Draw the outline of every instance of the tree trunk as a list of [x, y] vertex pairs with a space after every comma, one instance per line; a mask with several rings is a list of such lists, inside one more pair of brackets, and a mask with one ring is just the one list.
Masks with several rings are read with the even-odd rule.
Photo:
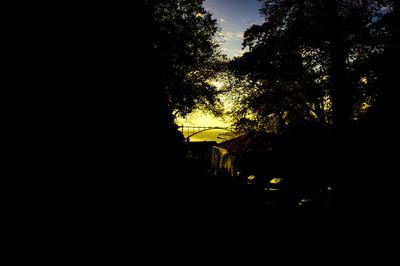
[[327, 16], [327, 31], [329, 44], [330, 62], [329, 70], [331, 91], [332, 111], [332, 118], [334, 134], [334, 148], [332, 151], [330, 162], [330, 174], [333, 175], [338, 187], [338, 203], [342, 208], [347, 209], [357, 202], [357, 196], [353, 195], [358, 185], [354, 166], [349, 163], [355, 158], [349, 157], [353, 154], [351, 137], [352, 105], [352, 90], [350, 82], [347, 76], [346, 63], [346, 56], [345, 33], [339, 14], [339, 8], [336, 0], [326, 0]]
[[327, 0], [327, 30], [329, 43], [330, 61], [330, 66], [329, 73], [331, 81], [331, 95], [333, 114], [333, 121], [334, 129], [340, 134], [345, 133], [348, 129], [351, 120], [352, 112], [352, 93], [351, 86], [347, 77], [346, 64], [346, 50], [344, 36], [344, 30], [341, 23], [338, 12], [337, 0]]

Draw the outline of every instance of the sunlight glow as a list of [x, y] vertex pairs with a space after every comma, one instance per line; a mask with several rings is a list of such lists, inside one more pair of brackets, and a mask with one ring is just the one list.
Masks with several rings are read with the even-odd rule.
[[206, 114], [202, 112], [199, 111], [189, 115], [185, 118], [176, 118], [175, 122], [179, 125], [190, 126], [215, 127], [229, 127], [230, 125], [229, 123], [220, 118], [213, 117], [212, 115]]
[[278, 184], [284, 181], [284, 179], [282, 178], [275, 178], [271, 179], [269, 183], [274, 184]]
[[367, 84], [367, 79], [368, 78], [364, 77], [362, 78], [361, 79], [361, 83], [366, 84]]
[[[179, 117], [176, 118], [175, 121], [177, 125], [191, 126], [214, 127], [229, 127], [231, 124], [226, 119], [222, 118], [218, 118], [199, 110], [196, 111], [186, 116], [185, 118]], [[224, 85], [224, 83], [220, 81], [214, 80], [210, 80], [209, 83], [217, 88], [217, 90], [221, 89]], [[226, 98], [221, 98], [226, 110], [228, 110], [229, 106], [229, 102]]]
[[270, 188], [266, 187], [265, 190], [270, 191], [278, 191], [281, 189], [279, 188]]

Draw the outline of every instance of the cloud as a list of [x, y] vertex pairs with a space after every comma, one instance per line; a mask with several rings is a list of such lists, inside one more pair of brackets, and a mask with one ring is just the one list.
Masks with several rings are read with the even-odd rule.
[[236, 48], [222, 48], [222, 51], [230, 58], [243, 56], [242, 55], [246, 52], [248, 51]]
[[239, 39], [243, 39], [244, 37], [244, 33], [237, 33], [236, 35]]
[[247, 51], [240, 49], [232, 49], [232, 55], [235, 56], [241, 56]]
[[221, 36], [222, 36], [225, 41], [227, 41], [242, 40], [243, 38], [243, 33], [239, 32], [226, 32], [218, 35]]

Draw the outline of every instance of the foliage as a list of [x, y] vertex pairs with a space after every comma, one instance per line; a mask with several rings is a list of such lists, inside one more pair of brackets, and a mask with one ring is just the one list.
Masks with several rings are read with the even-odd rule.
[[152, 53], [156, 54], [153, 64], [158, 64], [154, 66], [160, 70], [156, 77], [162, 81], [161, 85], [164, 89], [168, 103], [169, 112], [177, 115], [184, 116], [196, 109], [210, 109], [217, 112], [220, 105], [217, 95], [216, 87], [210, 84], [209, 80], [213, 78], [218, 71], [219, 61], [221, 57], [218, 44], [213, 38], [218, 31], [216, 20], [203, 8], [202, 4], [203, 0], [197, 0], [193, 1], [185, 0], [166, 0], [162, 1], [148, 1], [153, 9], [152, 20], [153, 27], [152, 32]]
[[243, 48], [250, 48], [242, 57], [236, 58], [229, 65], [232, 73], [231, 86], [237, 108], [233, 112], [236, 118], [236, 125], [240, 128], [282, 131], [295, 124], [307, 122], [315, 122], [325, 126], [339, 127], [360, 116], [365, 112], [366, 106], [372, 105], [376, 97], [375, 85], [378, 73], [371, 66], [371, 58], [379, 56], [383, 53], [382, 34], [388, 36], [382, 31], [381, 18], [388, 12], [387, 8], [391, 1], [340, 1], [330, 0], [296, 1], [289, 0], [275, 1], [264, 1], [260, 12], [265, 18], [263, 25], [253, 25], [244, 34]]

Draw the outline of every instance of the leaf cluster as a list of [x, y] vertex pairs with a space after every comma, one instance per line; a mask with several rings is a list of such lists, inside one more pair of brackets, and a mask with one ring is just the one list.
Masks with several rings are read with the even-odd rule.
[[[298, 1], [288, 0], [274, 1], [266, 0], [259, 12], [266, 18], [262, 25], [253, 25], [244, 33], [243, 48], [250, 48], [242, 57], [236, 58], [228, 65], [232, 74], [231, 87], [237, 88], [231, 92], [241, 95], [232, 97], [236, 100], [236, 108], [233, 112], [239, 127], [252, 125], [253, 129], [265, 129], [273, 131], [282, 131], [294, 124], [309, 122], [315, 122], [325, 126], [332, 126], [332, 117], [336, 110], [332, 107], [336, 100], [334, 90], [345, 91], [339, 95], [351, 103], [352, 113], [348, 115], [355, 119], [365, 111], [365, 106], [374, 102], [377, 74], [373, 67], [371, 60], [382, 55], [385, 40], [393, 30], [384, 31], [383, 20], [387, 12], [382, 12], [383, 8], [391, 5], [393, 1], [342, 1], [320, 0]], [[333, 67], [336, 59], [332, 49], [338, 49], [343, 55], [343, 68], [339, 74]], [[334, 79], [335, 75], [340, 77], [347, 88], [338, 88]], [[330, 15], [332, 3], [336, 5], [335, 21]]]
[[168, 0], [164, 1], [151, 1], [151, 5], [153, 13], [151, 18], [152, 28], [151, 36], [152, 42], [152, 50], [157, 78], [162, 81], [162, 87], [164, 88], [170, 112], [176, 115], [184, 116], [196, 109], [201, 108], [208, 108], [216, 110], [218, 106], [217, 89], [208, 82], [217, 74], [216, 68], [221, 57], [219, 46], [213, 38], [218, 31], [219, 31], [216, 20], [212, 18], [211, 14], [205, 10], [202, 4], [203, 0], [188, 1], [188, 0]]

